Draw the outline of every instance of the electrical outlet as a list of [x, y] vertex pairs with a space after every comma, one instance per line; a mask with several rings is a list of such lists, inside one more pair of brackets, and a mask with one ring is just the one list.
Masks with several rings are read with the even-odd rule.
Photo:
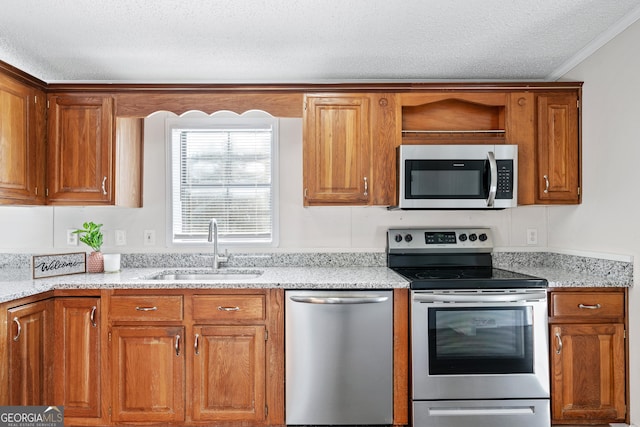
[[75, 234], [73, 229], [68, 229], [66, 233], [67, 245], [70, 246], [77, 246], [78, 244], [78, 234]]
[[538, 230], [535, 228], [528, 228], [527, 231], [527, 244], [530, 245], [537, 245], [538, 243]]
[[124, 230], [115, 230], [115, 243], [117, 246], [121, 246], [126, 245], [126, 231]]
[[144, 230], [144, 245], [150, 246], [156, 244], [156, 237], [155, 230]]

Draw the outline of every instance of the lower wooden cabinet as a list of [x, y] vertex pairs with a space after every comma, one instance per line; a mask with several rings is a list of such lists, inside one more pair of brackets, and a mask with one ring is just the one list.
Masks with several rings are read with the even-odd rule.
[[550, 292], [550, 315], [552, 424], [604, 424], [627, 421], [625, 320], [625, 292], [621, 288], [597, 291], [578, 291]]
[[65, 421], [71, 422], [78, 418], [100, 418], [102, 414], [101, 406], [102, 402], [101, 359], [101, 306], [99, 297], [64, 297], [55, 299], [55, 333], [54, 362], [55, 373], [54, 402], [64, 406]]
[[111, 405], [111, 424], [139, 423], [162, 423], [180, 425], [279, 425], [284, 423], [284, 356], [282, 310], [282, 291], [272, 290], [154, 290], [122, 290], [118, 291], [105, 291], [108, 311], [110, 358]]
[[114, 326], [110, 336], [111, 347], [112, 421], [117, 423], [124, 422], [178, 422], [184, 420], [185, 371], [184, 328], [180, 326]]
[[195, 336], [193, 363], [193, 419], [197, 421], [236, 421], [259, 422], [265, 419], [265, 398], [266, 386], [265, 377], [266, 357], [265, 346], [266, 330], [263, 325], [256, 326], [198, 326], [194, 328]]
[[53, 299], [48, 299], [41, 301], [35, 302], [7, 309], [7, 320], [9, 332], [6, 338], [8, 353], [8, 405], [22, 406], [29, 405], [48, 405], [52, 400], [53, 381], [52, 344], [52, 337]]

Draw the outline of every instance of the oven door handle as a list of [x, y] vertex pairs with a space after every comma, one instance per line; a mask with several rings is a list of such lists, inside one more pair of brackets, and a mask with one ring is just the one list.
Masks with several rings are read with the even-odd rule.
[[469, 416], [506, 415], [518, 415], [533, 414], [534, 410], [533, 407], [528, 406], [524, 407], [498, 407], [484, 408], [476, 407], [442, 408], [429, 408], [429, 415], [434, 416], [462, 416], [460, 415]]
[[367, 304], [384, 302], [388, 300], [388, 296], [375, 296], [353, 297], [314, 297], [310, 296], [306, 297], [298, 296], [291, 296], [290, 299], [295, 302], [313, 304]]
[[493, 207], [497, 191], [497, 164], [494, 153], [491, 151], [487, 153], [487, 159], [489, 163], [489, 167], [490, 179], [488, 196], [487, 201], [487, 207]]
[[540, 291], [542, 292], [520, 293], [498, 294], [448, 294], [444, 295], [440, 294], [428, 294], [414, 293], [413, 300], [417, 302], [424, 303], [482, 303], [505, 302], [537, 302], [544, 301], [546, 297], [546, 291]]

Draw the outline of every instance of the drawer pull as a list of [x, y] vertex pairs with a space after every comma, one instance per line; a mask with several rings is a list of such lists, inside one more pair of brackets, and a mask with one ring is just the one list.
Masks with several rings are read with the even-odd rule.
[[555, 334], [556, 340], [557, 338], [558, 346], [556, 352], [556, 354], [561, 354], [562, 348], [563, 348], [563, 344], [561, 336], [559, 331], [558, 330]]
[[225, 311], [229, 312], [234, 311], [238, 311], [241, 309], [237, 306], [233, 307], [228, 307], [218, 306], [218, 310], [221, 311]]
[[601, 307], [602, 306], [598, 303], [599, 304], [592, 305], [578, 304], [578, 307], [581, 309], [592, 309], [590, 310], [600, 309]]
[[90, 314], [90, 322], [92, 326], [93, 327], [97, 327], [95, 316], [97, 308], [97, 306], [92, 306], [92, 308]]
[[138, 311], [148, 312], [149, 311], [157, 311], [157, 307], [153, 306], [154, 307], [141, 307], [137, 306], [136, 309]]
[[18, 317], [14, 317], [13, 320], [17, 325], [17, 332], [15, 336], [13, 337], [13, 341], [18, 341], [21, 334], [21, 325], [19, 320]]

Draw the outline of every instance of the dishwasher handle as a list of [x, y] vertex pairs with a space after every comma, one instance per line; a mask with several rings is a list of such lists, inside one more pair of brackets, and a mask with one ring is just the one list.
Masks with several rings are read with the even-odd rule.
[[291, 296], [290, 298], [293, 302], [312, 304], [364, 304], [381, 303], [386, 301], [390, 298], [387, 296], [345, 296], [335, 297], [331, 296], [327, 297], [303, 296]]

